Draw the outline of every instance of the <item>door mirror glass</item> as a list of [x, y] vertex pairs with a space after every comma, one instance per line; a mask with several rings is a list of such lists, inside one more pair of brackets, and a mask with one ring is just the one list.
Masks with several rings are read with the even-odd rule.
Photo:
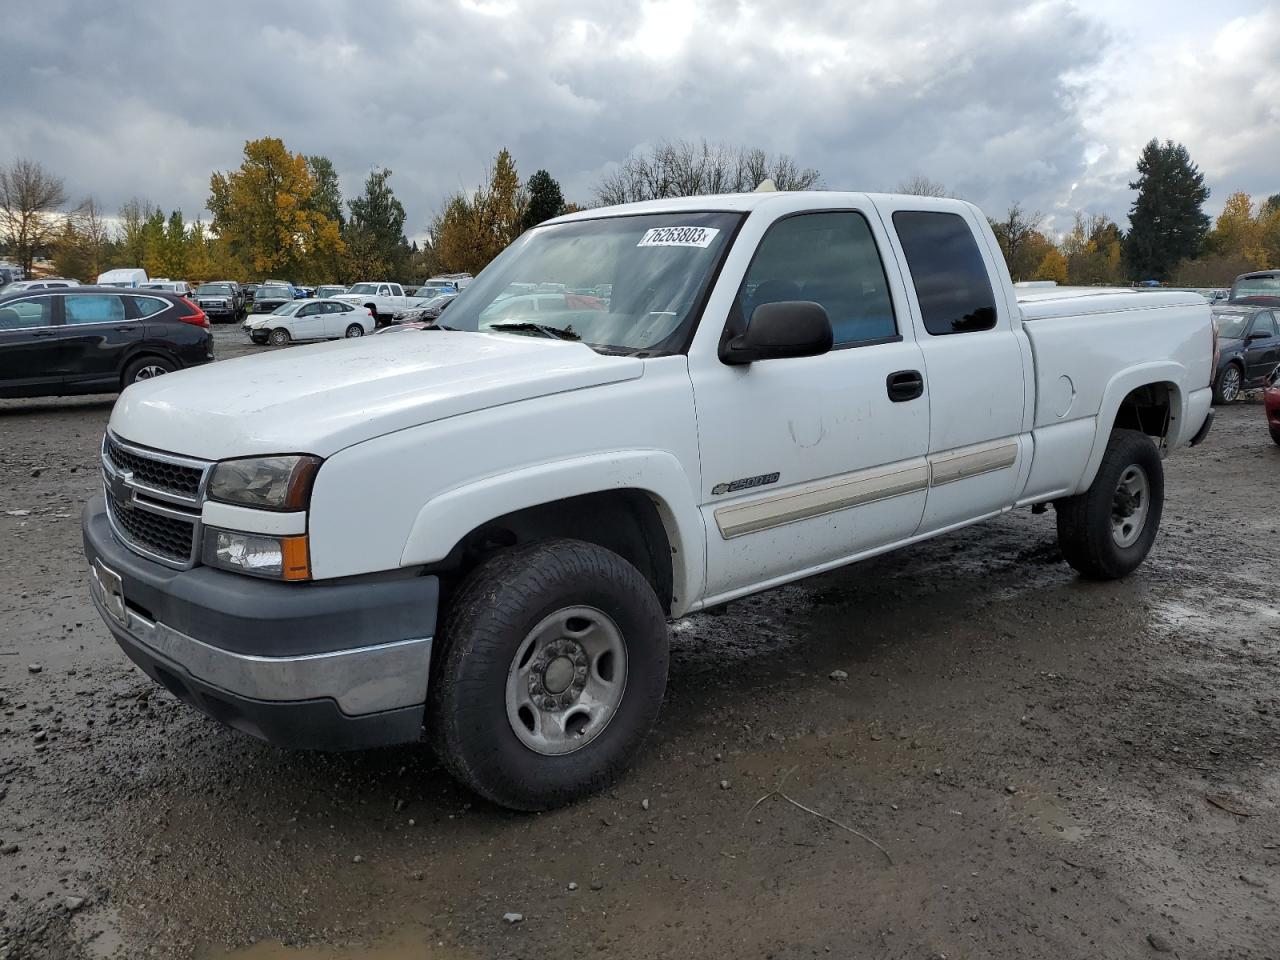
[[1249, 342], [1260, 340], [1270, 339], [1272, 335], [1269, 331], [1258, 331], [1256, 330], [1249, 334], [1247, 338]]
[[727, 342], [721, 349], [721, 360], [727, 364], [736, 365], [752, 363], [761, 360], [815, 356], [831, 351], [833, 344], [833, 329], [826, 310], [819, 303], [796, 300], [761, 304], [753, 311], [746, 332]]

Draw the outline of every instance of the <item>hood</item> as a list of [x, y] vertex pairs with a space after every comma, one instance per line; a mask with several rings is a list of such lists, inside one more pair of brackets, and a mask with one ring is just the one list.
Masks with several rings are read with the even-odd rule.
[[326, 457], [350, 445], [413, 426], [523, 400], [637, 378], [643, 373], [644, 360], [600, 355], [579, 343], [504, 334], [438, 332], [408, 336], [359, 338], [265, 353], [206, 365], [131, 385], [122, 393], [112, 413], [110, 427], [119, 437], [141, 445], [205, 459], [286, 453], [306, 453]]

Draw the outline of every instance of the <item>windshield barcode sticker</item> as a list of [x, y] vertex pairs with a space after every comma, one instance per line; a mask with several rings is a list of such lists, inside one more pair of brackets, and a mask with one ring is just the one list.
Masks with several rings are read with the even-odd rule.
[[649, 229], [638, 242], [637, 247], [649, 247], [670, 246], [707, 248], [720, 231], [716, 228], [689, 226], [675, 226]]

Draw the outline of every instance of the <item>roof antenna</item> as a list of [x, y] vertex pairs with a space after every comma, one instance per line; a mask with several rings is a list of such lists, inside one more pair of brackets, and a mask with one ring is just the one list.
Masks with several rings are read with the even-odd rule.
[[766, 178], [757, 186], [753, 192], [777, 192], [777, 188], [774, 180], [770, 178]]

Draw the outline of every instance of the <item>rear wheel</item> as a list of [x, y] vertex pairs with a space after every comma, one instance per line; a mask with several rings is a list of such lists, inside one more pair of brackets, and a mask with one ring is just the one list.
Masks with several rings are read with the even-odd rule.
[[150, 356], [140, 358], [134, 361], [126, 368], [123, 378], [123, 385], [127, 386], [134, 383], [151, 379], [172, 372], [175, 368], [174, 363], [159, 357]]
[[363, 327], [357, 323], [352, 323], [347, 328], [345, 332], [345, 338], [353, 338], [362, 337], [365, 332]]
[[1162, 513], [1164, 490], [1162, 465], [1157, 448], [1150, 437], [1137, 431], [1120, 429], [1113, 432], [1093, 483], [1084, 493], [1055, 502], [1059, 543], [1066, 561], [1084, 576], [1094, 579], [1120, 579], [1138, 567], [1149, 553], [1158, 529]]
[[291, 336], [288, 330], [281, 328], [276, 328], [269, 333], [268, 342], [276, 346], [288, 345], [291, 341]]
[[612, 551], [583, 541], [556, 539], [516, 547], [484, 562], [470, 574], [453, 600], [433, 670], [427, 722], [438, 755], [460, 781], [489, 800], [512, 809], [539, 810], [563, 805], [607, 786], [628, 766], [655, 720], [666, 688], [668, 637], [664, 613], [651, 585], [636, 568]]
[[1271, 437], [1276, 444], [1280, 446], [1280, 429], [1272, 428], [1271, 427], [1270, 432]]
[[1213, 402], [1218, 405], [1233, 403], [1239, 396], [1243, 380], [1243, 374], [1240, 366], [1233, 362], [1224, 367], [1219, 374], [1213, 386]]

